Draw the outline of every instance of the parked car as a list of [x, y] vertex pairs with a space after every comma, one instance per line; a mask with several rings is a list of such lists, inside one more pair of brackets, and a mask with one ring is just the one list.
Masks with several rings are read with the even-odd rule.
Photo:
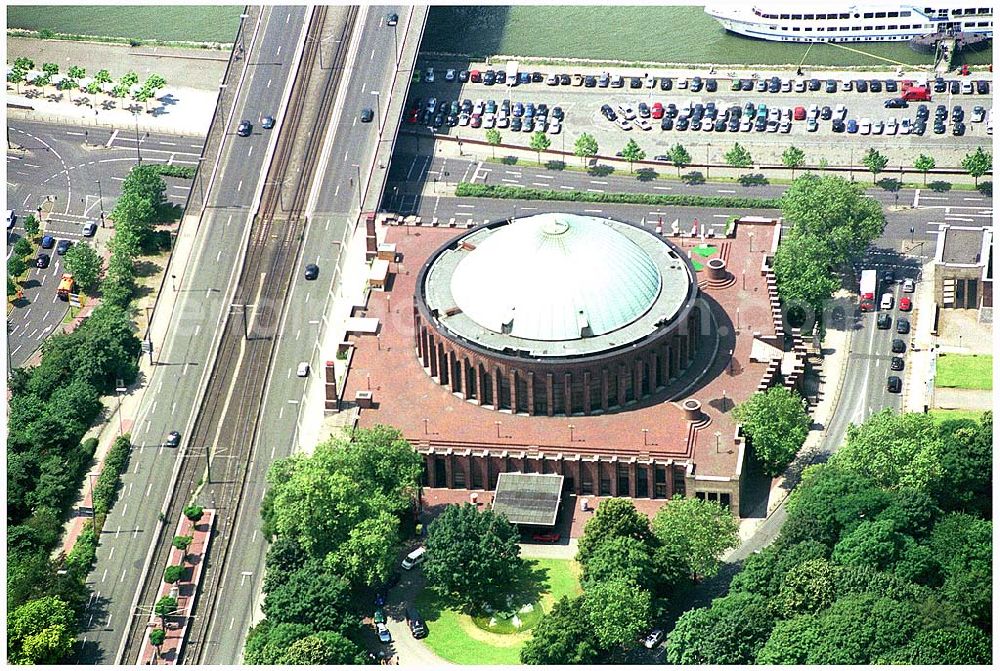
[[896, 327], [896, 332], [899, 334], [908, 334], [910, 330], [910, 322], [906, 319], [901, 318], [897, 320]]
[[899, 393], [902, 387], [902, 383], [901, 379], [897, 376], [889, 376], [887, 380], [887, 390], [892, 393]]
[[908, 107], [908, 103], [905, 99], [896, 97], [898, 98], [892, 98], [885, 100], [884, 105], [885, 108], [904, 108]]
[[560, 533], [553, 531], [547, 532], [538, 532], [532, 535], [532, 540], [537, 542], [552, 543], [558, 542], [560, 539]]
[[36, 267], [40, 269], [44, 269], [48, 267], [50, 263], [50, 255], [45, 253], [39, 253], [36, 259]]
[[390, 631], [384, 623], [376, 623], [375, 628], [379, 639], [381, 643], [388, 644], [392, 642], [392, 639]]
[[660, 629], [654, 629], [646, 636], [643, 642], [644, 646], [648, 649], [652, 649], [661, 643], [664, 637], [664, 632]]
[[883, 330], [889, 329], [891, 326], [892, 320], [889, 314], [882, 313], [878, 317], [876, 323], [878, 329]]
[[915, 284], [914, 280], [910, 278], [906, 278], [903, 282], [902, 288], [903, 292], [908, 293], [913, 293], [915, 289]]
[[896, 338], [898, 339], [892, 339], [891, 348], [892, 353], [905, 353], [906, 349], [906, 345], [904, 340]]
[[179, 446], [181, 435], [178, 431], [170, 431], [165, 440], [164, 445], [168, 447], [175, 447]]
[[908, 297], [904, 296], [899, 299], [898, 306], [900, 311], [906, 312], [911, 311], [912, 307], [912, 300]]
[[317, 279], [319, 271], [319, 267], [315, 264], [309, 264], [305, 266], [304, 272], [305, 280], [313, 280]]
[[857, 120], [852, 119], [847, 121], [846, 127], [847, 133], [852, 134], [857, 133], [859, 128]]
[[407, 623], [414, 638], [420, 639], [427, 636], [427, 630], [425, 622], [415, 607], [409, 605], [405, 611]]

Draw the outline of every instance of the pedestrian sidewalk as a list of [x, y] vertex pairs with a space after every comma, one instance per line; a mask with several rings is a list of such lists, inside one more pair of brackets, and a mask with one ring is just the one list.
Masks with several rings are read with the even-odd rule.
[[7, 112], [9, 117], [52, 123], [69, 123], [77, 125], [137, 129], [141, 132], [148, 132], [204, 136], [208, 133], [219, 91], [208, 91], [181, 86], [170, 86], [156, 98], [150, 100], [148, 106], [125, 99], [112, 99], [103, 94], [93, 96], [77, 91], [57, 91], [52, 87], [45, 87], [41, 93], [37, 88], [22, 84], [19, 95], [13, 85], [8, 83], [6, 93]]
[[933, 334], [935, 317], [934, 286], [934, 262], [925, 263], [922, 269], [922, 281], [916, 283], [915, 291], [912, 297], [913, 311], [911, 318], [913, 333], [911, 338], [907, 364], [908, 370], [904, 378], [903, 397], [901, 407], [904, 412], [921, 412], [934, 405], [934, 381], [932, 374], [936, 355], [935, 348], [938, 338]]

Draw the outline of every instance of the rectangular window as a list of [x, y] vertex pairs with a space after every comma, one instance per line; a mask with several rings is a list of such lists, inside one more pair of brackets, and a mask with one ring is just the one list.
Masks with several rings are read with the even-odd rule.
[[840, 19], [846, 19], [850, 18], [850, 15], [847, 13], [841, 13], [839, 16]]
[[800, 32], [800, 28], [798, 27], [793, 27], [792, 30], [794, 32]]
[[880, 31], [886, 30], [884, 25], [881, 26], [875, 26], [875, 30]]
[[721, 493], [719, 501], [722, 506], [728, 510], [731, 506], [731, 495], [728, 493]]
[[867, 19], [872, 18], [873, 18], [873, 14], [872, 12], [868, 12], [863, 14], [863, 17]]
[[802, 19], [802, 15], [800, 14], [794, 14], [790, 17], [794, 20], [800, 20]]
[[980, 27], [986, 27], [990, 25], [989, 22], [981, 22], [977, 25]]
[[786, 26], [782, 26], [781, 29], [783, 31], [788, 31], [788, 27]]
[[683, 472], [678, 469], [673, 469], [674, 484], [673, 491], [673, 495], [679, 495], [683, 497], [686, 495], [686, 486]]
[[843, 26], [839, 28], [839, 31], [844, 32], [849, 31], [850, 29], [850, 28], [846, 26]]
[[969, 279], [967, 289], [967, 308], [977, 308], [978, 280], [974, 279]]
[[900, 17], [906, 17], [911, 16], [911, 12], [909, 11], [900, 11], [899, 14]]
[[456, 464], [453, 467], [453, 488], [465, 488], [466, 484], [465, 475], [464, 470]]
[[636, 476], [636, 498], [649, 498], [648, 471], [646, 467], [640, 467], [637, 467]]
[[483, 489], [483, 471], [482, 466], [484, 462], [473, 460], [470, 465], [471, 467], [471, 473], [472, 489]]
[[875, 18], [885, 18], [886, 16], [886, 12], [875, 12]]
[[899, 26], [895, 25], [890, 25], [886, 27], [889, 29], [887, 30], [897, 30]]
[[583, 494], [593, 495], [593, 483], [589, 469], [585, 467], [582, 471], [581, 488], [582, 495]]
[[666, 470], [665, 467], [661, 465], [656, 465], [654, 469], [654, 490], [656, 498], [667, 498]]
[[978, 11], [979, 14], [989, 14], [991, 10], [989, 9], [991, 8], [980, 8]]
[[813, 29], [811, 27], [807, 27], [803, 30], [806, 32], [812, 32]]
[[618, 496], [630, 496], [629, 468], [628, 465], [619, 463], [617, 467]]
[[977, 23], [969, 21], [971, 22], [966, 22], [964, 23], [965, 27], [975, 27]]
[[806, 20], [812, 20], [814, 19], [814, 15], [812, 14], [807, 14], [802, 17]]
[[610, 482], [611, 484], [609, 469], [611, 465], [600, 462], [598, 462], [599, 476], [600, 480], [599, 485], [599, 489], [598, 496], [610, 496], [611, 492]]
[[781, 14], [780, 17], [782, 19], [789, 19], [789, 14]]
[[965, 301], [965, 280], [961, 279], [956, 281], [955, 306], [961, 308], [966, 306]]
[[827, 15], [825, 14], [817, 14], [815, 18], [818, 20], [825, 20], [827, 17]]
[[896, 11], [889, 11], [891, 12], [887, 12], [887, 16], [891, 18], [899, 16], [899, 13]]

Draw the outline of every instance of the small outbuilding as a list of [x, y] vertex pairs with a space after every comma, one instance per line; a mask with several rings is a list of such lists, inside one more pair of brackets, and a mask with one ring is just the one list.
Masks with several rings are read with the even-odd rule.
[[499, 474], [492, 506], [494, 512], [503, 513], [511, 523], [521, 526], [544, 527], [554, 527], [561, 501], [564, 475], [508, 472]]

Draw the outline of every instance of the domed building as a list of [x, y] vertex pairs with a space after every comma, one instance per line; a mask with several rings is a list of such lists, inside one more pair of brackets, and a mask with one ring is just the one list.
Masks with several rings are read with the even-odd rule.
[[417, 356], [432, 379], [469, 401], [501, 411], [534, 415], [588, 415], [614, 411], [643, 401], [685, 372], [699, 344], [698, 288], [691, 262], [672, 243], [637, 226], [603, 218], [562, 213], [550, 213], [481, 225], [448, 242], [431, 254], [418, 275], [414, 297], [414, 331]]

